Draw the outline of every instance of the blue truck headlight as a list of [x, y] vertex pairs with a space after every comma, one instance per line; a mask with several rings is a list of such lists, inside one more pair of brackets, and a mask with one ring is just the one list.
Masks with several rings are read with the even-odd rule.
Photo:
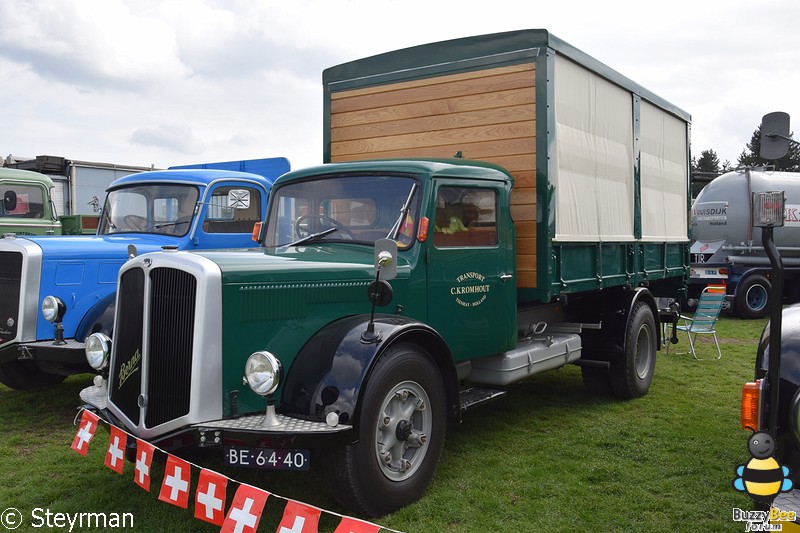
[[47, 295], [42, 302], [41, 311], [43, 316], [47, 321], [52, 323], [61, 321], [65, 312], [66, 307], [62, 300], [55, 296]]
[[245, 377], [250, 388], [257, 394], [264, 396], [274, 393], [280, 383], [282, 366], [279, 360], [271, 353], [264, 351], [252, 353], [245, 364]]
[[96, 370], [100, 371], [108, 366], [109, 356], [111, 348], [111, 339], [106, 335], [102, 333], [92, 333], [87, 339], [85, 345], [85, 352], [86, 358], [90, 366]]

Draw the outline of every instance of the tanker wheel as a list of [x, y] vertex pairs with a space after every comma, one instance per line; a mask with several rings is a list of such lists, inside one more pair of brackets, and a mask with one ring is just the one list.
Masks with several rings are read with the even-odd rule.
[[637, 302], [631, 312], [625, 335], [625, 351], [622, 357], [615, 358], [611, 363], [610, 372], [610, 381], [612, 393], [618, 398], [629, 399], [645, 395], [648, 391], [654, 374], [658, 339], [653, 313], [650, 307], [644, 302]]
[[326, 463], [326, 470], [332, 493], [343, 506], [363, 516], [380, 516], [396, 510], [419, 499], [424, 493], [437, 468], [444, 442], [446, 426], [445, 399], [443, 383], [437, 368], [425, 352], [415, 345], [400, 344], [388, 348], [376, 363], [363, 394], [359, 419], [359, 439], [357, 443], [341, 447], [331, 452]]
[[0, 382], [10, 388], [20, 390], [25, 390], [40, 387], [56, 385], [64, 381], [67, 376], [45, 373], [38, 369], [33, 362], [29, 360], [13, 360], [0, 364]]
[[767, 315], [769, 311], [769, 299], [771, 288], [771, 284], [769, 280], [762, 275], [752, 274], [739, 283], [736, 293], [735, 306], [736, 311], [739, 316], [750, 319], [757, 318], [761, 318]]

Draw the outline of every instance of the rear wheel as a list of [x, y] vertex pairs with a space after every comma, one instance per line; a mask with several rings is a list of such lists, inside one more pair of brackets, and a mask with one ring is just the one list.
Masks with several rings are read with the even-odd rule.
[[33, 361], [27, 360], [13, 360], [0, 364], [0, 382], [10, 388], [23, 390], [59, 384], [65, 380], [67, 376], [45, 373], [38, 369]]
[[415, 501], [423, 495], [434, 474], [440, 458], [446, 430], [445, 399], [443, 383], [438, 370], [426, 352], [416, 345], [400, 344], [389, 348], [377, 362], [364, 391], [359, 418], [359, 442], [334, 450], [326, 463], [331, 490], [341, 505], [363, 516], [381, 516]]
[[761, 318], [767, 315], [769, 311], [769, 297], [771, 289], [771, 283], [766, 277], [756, 274], [751, 274], [739, 283], [736, 293], [735, 308], [738, 315], [744, 318]]
[[654, 373], [658, 338], [653, 314], [651, 309], [645, 302], [638, 302], [633, 307], [626, 330], [625, 341], [625, 351], [622, 357], [617, 358], [611, 362], [610, 373], [610, 381], [613, 394], [620, 398], [628, 399], [643, 396], [648, 392]]

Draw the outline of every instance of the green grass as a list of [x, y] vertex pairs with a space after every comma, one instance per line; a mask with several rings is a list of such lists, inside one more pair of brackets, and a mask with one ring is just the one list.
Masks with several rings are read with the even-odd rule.
[[[535, 376], [511, 387], [506, 397], [466, 413], [461, 423], [450, 423], [441, 465], [424, 499], [375, 521], [385, 527], [408, 532], [435, 531], [474, 532], [515, 531], [744, 531], [744, 524], [732, 522], [732, 508], [752, 509], [749, 498], [731, 488], [736, 466], [748, 460], [747, 433], [738, 426], [741, 385], [752, 378], [756, 344], [765, 320], [747, 321], [725, 317], [718, 326], [723, 359], [696, 361], [689, 355], [659, 353], [656, 374], [648, 396], [630, 402], [594, 397], [584, 391], [579, 368], [572, 366]], [[28, 528], [34, 507], [62, 513], [134, 513], [135, 531], [218, 531], [193, 518], [193, 506], [185, 510], [157, 501], [161, 475], [156, 473], [150, 494], [132, 483], [133, 467], [127, 463], [122, 477], [103, 466], [107, 432], [100, 429], [85, 459], [69, 448], [76, 431], [73, 424], [80, 389], [89, 385], [91, 376], [77, 376], [56, 387], [32, 392], [18, 392], [0, 386], [0, 508], [15, 507], [21, 511]], [[215, 455], [191, 459], [222, 472], [237, 481], [255, 484], [276, 495], [295, 499], [335, 512], [346, 514], [324, 490], [321, 474], [226, 469]], [[285, 500], [270, 497], [259, 530], [276, 531]], [[320, 531], [332, 531], [339, 521], [336, 516], [323, 514]], [[699, 351], [706, 356], [716, 355], [713, 347], [706, 338]], [[684, 351], [689, 348], [684, 336], [673, 350]], [[229, 500], [237, 485], [231, 482]]]

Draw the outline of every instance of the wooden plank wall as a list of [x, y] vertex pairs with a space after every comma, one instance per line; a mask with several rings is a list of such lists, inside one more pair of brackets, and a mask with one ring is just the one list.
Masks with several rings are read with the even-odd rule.
[[415, 157], [451, 158], [460, 150], [464, 158], [486, 161], [501, 165], [514, 175], [515, 184], [512, 200], [512, 215], [516, 223], [517, 245], [517, 286], [536, 288], [536, 248], [535, 67], [534, 63], [528, 63], [338, 92], [331, 94], [331, 162], [340, 162], [363, 159]]

